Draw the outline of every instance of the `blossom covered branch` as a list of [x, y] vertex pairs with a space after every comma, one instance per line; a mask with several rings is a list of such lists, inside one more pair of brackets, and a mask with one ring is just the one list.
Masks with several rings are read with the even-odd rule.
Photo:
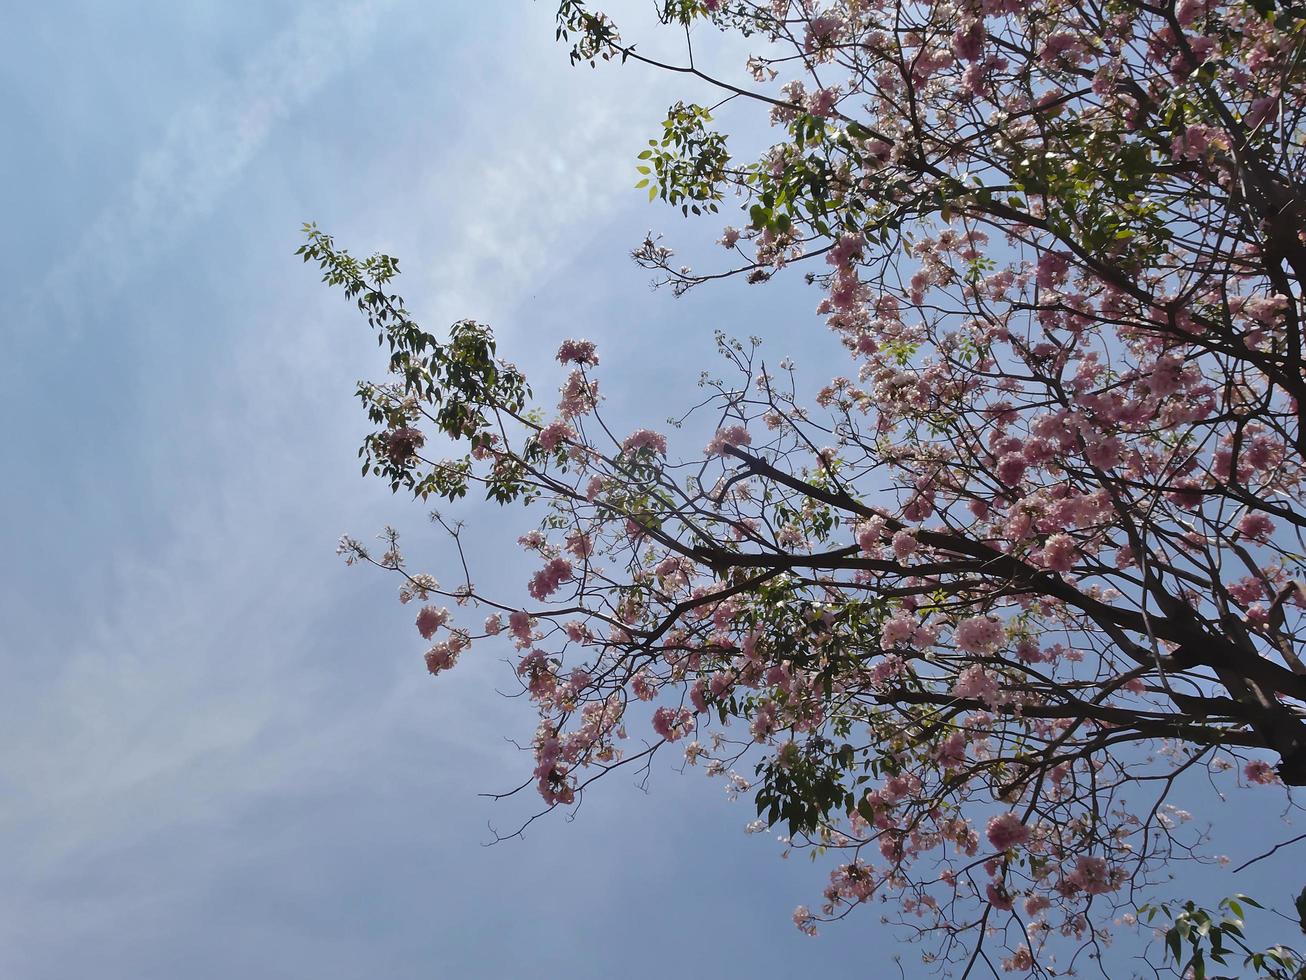
[[[342, 551], [403, 574], [433, 674], [448, 669], [470, 645], [504, 633], [520, 653], [516, 675], [539, 711], [533, 780], [547, 807], [572, 804], [596, 776], [668, 744], [755, 798], [762, 826], [782, 824], [789, 844], [839, 854], [821, 905], [794, 915], [805, 932], [875, 897], [895, 899], [902, 920], [939, 940], [930, 956], [968, 969], [997, 942], [1007, 969], [1049, 975], [1065, 970], [1051, 937], [1064, 934], [1092, 953], [1114, 913], [1135, 909], [1164, 862], [1200, 852], [1205, 836], [1169, 798], [1176, 781], [1199, 768], [1248, 785], [1306, 785], [1302, 468], [1306, 447], [1302, 322], [1306, 261], [1302, 20], [1294, 8], [1252, 3], [916, 3], [846, 0], [829, 5], [671, 0], [659, 6], [666, 24], [744, 33], [760, 41], [742, 82], [690, 73], [726, 97], [756, 100], [782, 136], [758, 161], [736, 163], [706, 108], [678, 104], [640, 159], [651, 195], [697, 213], [740, 194], [747, 224], [721, 233], [734, 270], [697, 275], [651, 237], [634, 256], [679, 291], [736, 272], [759, 283], [794, 265], [823, 293], [816, 311], [847, 349], [851, 369], [800, 405], [790, 365], [768, 370], [757, 347], [718, 338], [731, 373], [691, 415], [711, 413], [713, 434], [698, 453], [649, 428], [618, 436], [603, 419], [598, 349], [570, 339], [557, 352], [568, 372], [555, 400], [534, 401], [522, 373], [497, 355], [489, 328], [463, 321], [443, 340], [421, 330], [389, 289], [398, 265], [386, 255], [358, 261], [311, 225], [302, 254], [356, 301], [391, 349], [392, 381], [358, 389], [377, 428], [362, 450], [365, 467], [423, 498], [481, 492], [501, 503], [543, 500], [550, 516], [520, 543], [538, 559], [524, 584], [531, 605], [479, 594], [469, 574], [452, 590], [407, 569], [394, 541], [380, 558], [350, 538]], [[558, 23], [577, 60], [643, 60], [607, 17], [565, 0]], [[431, 603], [440, 595], [491, 614], [475, 627]]]

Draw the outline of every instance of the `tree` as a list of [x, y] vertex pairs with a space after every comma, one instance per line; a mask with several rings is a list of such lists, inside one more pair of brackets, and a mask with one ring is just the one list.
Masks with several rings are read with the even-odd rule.
[[358, 388], [377, 430], [360, 450], [366, 470], [423, 499], [481, 492], [503, 504], [542, 501], [549, 515], [521, 544], [536, 554], [528, 606], [479, 594], [468, 573], [452, 588], [406, 568], [393, 530], [380, 557], [346, 537], [342, 553], [401, 573], [434, 674], [450, 668], [473, 641], [506, 633], [521, 654], [515, 673], [539, 709], [533, 779], [548, 808], [572, 804], [596, 778], [676, 743], [686, 759], [754, 793], [760, 822], [833, 859], [823, 903], [794, 913], [805, 932], [878, 897], [941, 964], [1052, 975], [1097, 952], [1115, 915], [1134, 913], [1166, 861], [1202, 854], [1206, 836], [1169, 797], [1193, 773], [1244, 786], [1306, 785], [1302, 468], [1306, 447], [1302, 288], [1306, 281], [1306, 159], [1302, 153], [1306, 36], [1301, 5], [1210, 0], [1074, 2], [842, 0], [824, 9], [785, 0], [660, 0], [662, 23], [699, 41], [712, 27], [756, 40], [744, 82], [715, 79], [694, 66], [650, 60], [581, 0], [562, 0], [557, 29], [577, 62], [636, 61], [683, 73], [722, 99], [760, 104], [781, 136], [759, 160], [736, 161], [708, 106], [678, 102], [640, 157], [641, 186], [688, 214], [714, 213], [734, 193], [747, 219], [720, 237], [733, 265], [699, 275], [652, 236], [633, 255], [677, 292], [729, 275], [760, 283], [793, 266], [824, 293], [817, 311], [848, 348], [853, 376], [833, 378], [812, 405], [800, 404], [789, 365], [766, 366], [758, 342], [718, 341], [729, 371], [692, 415], [712, 414], [716, 436], [696, 455], [648, 428], [617, 436], [603, 422], [595, 345], [568, 339], [557, 358], [571, 369], [557, 401], [534, 402], [523, 373], [498, 355], [489, 327], [461, 321], [442, 339], [416, 325], [393, 290], [394, 258], [355, 259], [312, 225], [301, 253], [358, 304], [390, 349], [391, 381]]

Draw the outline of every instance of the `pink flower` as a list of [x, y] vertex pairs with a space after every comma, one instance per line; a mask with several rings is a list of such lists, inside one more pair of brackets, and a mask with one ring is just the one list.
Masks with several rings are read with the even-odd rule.
[[402, 466], [410, 462], [424, 444], [425, 436], [420, 430], [406, 425], [381, 434], [377, 438], [380, 443], [381, 451], [392, 463]]
[[836, 267], [845, 267], [862, 254], [863, 236], [859, 234], [846, 232], [842, 234], [826, 254], [827, 263]]
[[951, 40], [951, 48], [954, 55], [961, 61], [972, 62], [979, 60], [983, 52], [985, 33], [983, 22], [980, 18], [962, 24], [954, 33]]
[[529, 643], [532, 635], [531, 618], [528, 613], [523, 610], [516, 610], [509, 615], [509, 629], [517, 640], [523, 643]]
[[817, 931], [813, 917], [806, 906], [801, 905], [795, 908], [792, 917], [794, 923], [800, 931], [809, 936], [817, 936]]
[[872, 682], [878, 686], [882, 686], [888, 681], [903, 674], [904, 664], [902, 658], [893, 653], [881, 659], [872, 669]]
[[[864, 142], [864, 149], [870, 158], [881, 163], [887, 162], [892, 156], [893, 145], [883, 140], [877, 139], [871, 139]], [[877, 316], [885, 316], [880, 309], [881, 304], [877, 303]], [[890, 300], [896, 303], [896, 297], [886, 297]]]
[[664, 706], [659, 708], [654, 712], [652, 720], [652, 727], [657, 734], [668, 741], [673, 742], [685, 736], [689, 731], [693, 721], [693, 716], [686, 708], [674, 709]]
[[658, 688], [656, 681], [641, 670], [632, 680], [632, 691], [640, 701], [651, 701], [656, 695]]
[[580, 531], [576, 531], [567, 535], [565, 541], [566, 550], [578, 558], [583, 560], [591, 556], [593, 552], [593, 542], [590, 536]]
[[986, 897], [989, 903], [993, 908], [1003, 911], [1010, 911], [1013, 907], [1013, 898], [1001, 882], [990, 882], [986, 887]]
[[571, 676], [567, 680], [567, 685], [573, 694], [578, 694], [594, 680], [593, 676], [584, 668], [578, 667], [572, 670]]
[[880, 838], [879, 845], [880, 852], [885, 859], [894, 862], [901, 861], [903, 854], [903, 843], [900, 834], [885, 834]]
[[538, 600], [546, 599], [560, 588], [561, 584], [572, 579], [574, 574], [572, 564], [566, 559], [559, 557], [550, 560], [544, 567], [533, 575], [528, 585], [528, 590], [532, 597]]
[[1268, 96], [1254, 100], [1250, 105], [1248, 111], [1243, 118], [1244, 125], [1253, 130], [1258, 128], [1268, 121], [1272, 121], [1277, 118], [1279, 110], [1279, 101], [1277, 97]]
[[570, 374], [560, 390], [559, 410], [564, 415], [572, 418], [586, 414], [597, 405], [599, 397], [598, 381], [587, 379], [580, 369], [575, 369]]
[[528, 550], [539, 551], [543, 549], [547, 544], [547, 540], [541, 530], [534, 529], [518, 537], [517, 542], [521, 547]]
[[1067, 534], [1054, 534], [1048, 538], [1042, 550], [1043, 565], [1051, 571], [1060, 572], [1069, 572], [1074, 566], [1078, 557], [1078, 550], [1075, 540]]
[[1046, 40], [1045, 45], [1040, 55], [1040, 59], [1045, 65], [1052, 66], [1063, 58], [1073, 64], [1078, 64], [1082, 58], [1085, 46], [1076, 36], [1068, 32], [1053, 32]]
[[1252, 783], [1262, 785], [1270, 785], [1280, 782], [1279, 777], [1269, 763], [1263, 760], [1254, 760], [1247, 763], [1244, 769], [1244, 776]]
[[820, 88], [815, 92], [808, 96], [806, 106], [807, 110], [811, 115], [822, 118], [832, 116], [840, 95], [840, 89], [836, 86]]
[[1005, 637], [1003, 625], [997, 620], [990, 617], [974, 617], [961, 621], [955, 628], [955, 643], [961, 650], [972, 653], [989, 654], [995, 653], [1002, 647]]
[[459, 651], [463, 645], [452, 640], [438, 643], [425, 654], [425, 661], [428, 670], [433, 676], [452, 667], [457, 661]]
[[875, 517], [862, 522], [855, 529], [858, 546], [863, 552], [869, 553], [878, 547], [883, 533], [884, 518]]
[[750, 732], [756, 742], [763, 742], [779, 727], [774, 702], [768, 700], [761, 703], [750, 723]]
[[1272, 521], [1263, 514], [1247, 514], [1239, 522], [1237, 526], [1241, 535], [1254, 541], [1263, 542], [1268, 541], [1275, 527]]
[[572, 440], [576, 437], [574, 431], [567, 423], [560, 421], [555, 421], [541, 429], [538, 435], [539, 444], [547, 452], [551, 452], [565, 440]]
[[965, 763], [967, 742], [965, 736], [959, 732], [955, 732], [946, 739], [939, 745], [934, 754], [935, 759], [942, 768], [947, 769], [957, 768]]
[[706, 695], [707, 691], [705, 682], [700, 678], [690, 689], [690, 699], [696, 712], [700, 714], [707, 712], [707, 706]]
[[1096, 856], [1081, 856], [1077, 858], [1075, 869], [1065, 880], [1075, 888], [1091, 895], [1103, 894], [1115, 890], [1111, 877], [1108, 864], [1104, 858]]
[[989, 819], [986, 829], [986, 836], [993, 847], [1001, 852], [1025, 844], [1029, 837], [1029, 830], [1022, 822], [1019, 816], [1012, 811]]
[[1017, 656], [1022, 662], [1031, 663], [1042, 663], [1046, 658], [1037, 641], [1031, 638], [1024, 638], [1017, 644], [1015, 652]]
[[594, 342], [586, 340], [569, 339], [564, 341], [558, 350], [556, 357], [560, 363], [574, 363], [584, 365], [597, 365], [599, 361]]
[[1051, 904], [1050, 900], [1046, 897], [1041, 895], [1031, 895], [1024, 900], [1024, 908], [1027, 915], [1032, 918], [1036, 917], [1042, 912], [1049, 908]]
[[1290, 305], [1288, 298], [1280, 294], [1267, 297], [1258, 296], [1247, 299], [1242, 306], [1242, 314], [1267, 326], [1274, 326], [1282, 317]]
[[787, 666], [782, 663], [771, 666], [767, 671], [765, 677], [765, 681], [769, 686], [780, 688], [786, 691], [790, 689], [792, 682], [792, 678]]
[[1002, 967], [1005, 972], [1030, 971], [1034, 965], [1034, 960], [1028, 945], [1022, 944], [1014, 952], [1012, 956], [1002, 961]]
[[996, 704], [999, 698], [999, 690], [996, 680], [983, 667], [976, 665], [965, 669], [958, 677], [953, 687], [952, 693], [955, 697], [977, 699], [989, 705]]
[[667, 442], [663, 435], [646, 428], [642, 428], [631, 434], [623, 443], [621, 448], [625, 451], [637, 451], [648, 449], [665, 456], [667, 452]]
[[1115, 437], [1107, 437], [1089, 442], [1086, 447], [1085, 456], [1090, 464], [1101, 469], [1109, 469], [1113, 467], [1119, 462], [1121, 455], [1121, 441]]
[[1047, 251], [1041, 254], [1037, 263], [1036, 281], [1041, 288], [1052, 289], [1062, 284], [1066, 281], [1069, 266], [1068, 257], [1064, 253]]
[[915, 625], [909, 617], [898, 615], [885, 621], [882, 627], [881, 636], [881, 645], [887, 647], [893, 647], [903, 645], [911, 639], [915, 631]]
[[935, 504], [935, 493], [933, 487], [928, 487], [916, 495], [902, 510], [903, 519], [918, 523], [924, 521], [933, 513]]
[[996, 473], [1000, 481], [1007, 486], [1017, 486], [1023, 478], [1026, 470], [1027, 464], [1023, 454], [1011, 453], [1002, 457], [998, 462], [996, 469]]
[[[735, 425], [718, 429], [714, 437], [704, 450], [708, 456], [724, 456], [726, 447], [745, 446], [751, 445], [751, 437], [742, 425]], [[661, 450], [665, 453], [665, 449]]]
[[1243, 456], [1243, 461], [1254, 470], [1265, 471], [1280, 465], [1285, 454], [1283, 443], [1264, 435], [1258, 435], [1250, 441]]
[[419, 611], [416, 620], [417, 629], [424, 639], [430, 639], [439, 627], [444, 625], [450, 615], [447, 608], [436, 609], [427, 605]]
[[891, 543], [895, 556], [901, 561], [909, 557], [919, 549], [919, 543], [914, 535], [906, 530], [896, 532]]
[[808, 19], [806, 28], [805, 49], [809, 53], [817, 51], [835, 42], [843, 23], [835, 14], [820, 14]]
[[1165, 355], [1157, 359], [1153, 367], [1151, 375], [1147, 380], [1148, 389], [1155, 395], [1159, 397], [1165, 397], [1176, 392], [1182, 387], [1183, 377], [1183, 359], [1173, 355]]
[[1198, 160], [1203, 158], [1211, 147], [1228, 148], [1228, 139], [1221, 130], [1201, 125], [1191, 125], [1179, 136], [1174, 139], [1171, 149], [1172, 155], [1179, 159]]

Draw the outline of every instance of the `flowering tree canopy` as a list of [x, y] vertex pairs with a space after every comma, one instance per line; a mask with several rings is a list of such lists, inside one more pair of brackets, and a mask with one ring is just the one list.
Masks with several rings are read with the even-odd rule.
[[[356, 302], [389, 347], [391, 380], [358, 388], [377, 430], [361, 449], [365, 468], [423, 499], [482, 493], [504, 505], [541, 500], [549, 516], [520, 543], [532, 554], [527, 604], [478, 592], [464, 563], [453, 586], [406, 568], [393, 535], [380, 556], [347, 537], [342, 552], [401, 573], [436, 674], [486, 636], [518, 649], [517, 677], [539, 710], [533, 781], [548, 808], [571, 804], [604, 772], [645, 762], [665, 745], [755, 796], [760, 827], [779, 825], [790, 848], [820, 848], [833, 865], [823, 899], [794, 913], [805, 932], [874, 898], [928, 944], [934, 963], [1056, 975], [1099, 951], [1113, 917], [1135, 913], [1165, 861], [1201, 854], [1206, 836], [1169, 797], [1186, 773], [1246, 785], [1306, 785], [1304, 423], [1303, 286], [1306, 282], [1306, 21], [1299, 5], [1208, 1], [840, 0], [659, 0], [662, 23], [702, 45], [712, 28], [749, 37], [756, 50], [737, 80], [712, 77], [694, 65], [646, 59], [603, 13], [563, 0], [557, 30], [577, 61], [640, 61], [684, 73], [719, 100], [757, 103], [779, 138], [758, 160], [735, 160], [708, 107], [678, 102], [641, 156], [642, 187], [685, 212], [715, 212], [733, 195], [743, 216], [721, 234], [727, 265], [698, 274], [652, 236], [633, 254], [676, 292], [729, 275], [760, 283], [794, 266], [821, 292], [817, 313], [847, 348], [849, 368], [804, 405], [790, 364], [765, 365], [758, 345], [719, 339], [729, 372], [694, 413], [716, 431], [702, 450], [650, 429], [615, 431], [604, 421], [596, 346], [568, 339], [556, 356], [570, 371], [558, 396], [535, 400], [521, 371], [498, 355], [489, 327], [464, 321], [440, 338], [416, 325], [393, 290], [394, 258], [355, 259], [312, 225], [301, 253]], [[1295, 959], [1247, 959], [1256, 970], [1291, 977]]]

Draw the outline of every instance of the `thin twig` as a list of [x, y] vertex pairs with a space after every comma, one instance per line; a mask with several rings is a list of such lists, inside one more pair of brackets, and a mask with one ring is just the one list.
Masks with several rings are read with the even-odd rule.
[[1268, 851], [1248, 861], [1233, 870], [1235, 874], [1254, 863], [1271, 856], [1281, 848], [1306, 839], [1306, 832], [1294, 838], [1280, 843], [1276, 845]]

